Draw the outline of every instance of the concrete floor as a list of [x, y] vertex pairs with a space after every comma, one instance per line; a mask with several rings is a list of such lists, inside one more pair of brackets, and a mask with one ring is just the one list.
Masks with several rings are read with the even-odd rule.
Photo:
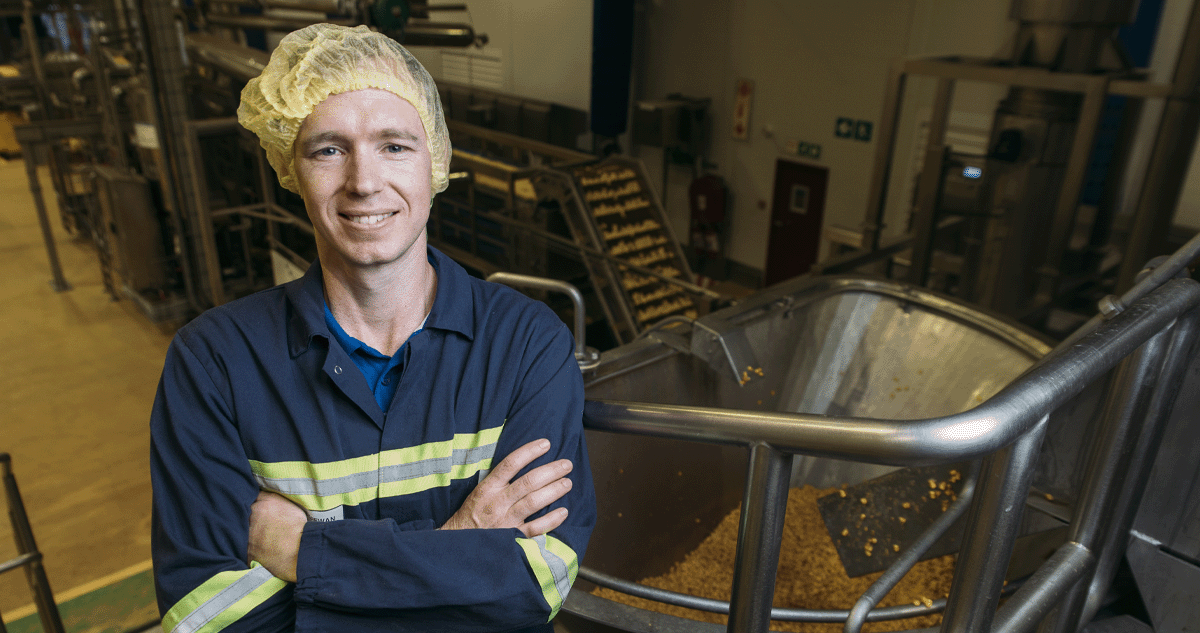
[[[129, 301], [112, 301], [103, 288], [97, 258], [89, 241], [68, 236], [60, 226], [52, 188], [42, 168], [42, 187], [52, 219], [63, 272], [74, 289], [59, 293], [51, 288], [49, 267], [22, 161], [0, 162], [0, 276], [0, 367], [7, 368], [8, 376], [0, 390], [0, 451], [12, 454], [15, 473], [55, 595], [145, 563], [149, 558], [150, 487], [148, 473], [148, 417], [171, 332], [152, 323]], [[0, 613], [13, 613], [33, 601], [22, 572], [15, 571], [0, 576]], [[0, 562], [16, 555], [9, 522], [0, 518]]]

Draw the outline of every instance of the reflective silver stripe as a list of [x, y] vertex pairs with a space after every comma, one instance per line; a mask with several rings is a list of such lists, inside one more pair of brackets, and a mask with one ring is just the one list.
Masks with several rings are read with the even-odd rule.
[[537, 544], [541, 554], [550, 569], [557, 590], [561, 599], [565, 601], [567, 595], [571, 587], [571, 582], [568, 566], [560, 557], [547, 549], [545, 535], [539, 535], [532, 538]]
[[361, 489], [378, 487], [379, 483], [380, 470], [368, 471], [326, 480], [302, 478], [270, 478], [255, 474], [260, 487], [283, 494], [302, 495], [327, 496], [350, 493]]
[[264, 567], [258, 566], [251, 569], [243, 576], [207, 600], [199, 607], [180, 621], [169, 633], [193, 633], [245, 597], [275, 577]]
[[496, 443], [465, 449], [454, 449], [451, 456], [428, 459], [412, 463], [387, 466], [378, 470], [354, 474], [326, 480], [316, 480], [305, 478], [270, 478], [255, 474], [260, 487], [284, 494], [299, 495], [310, 495], [324, 497], [349, 493], [359, 490], [377, 487], [382, 484], [399, 482], [431, 475], [449, 473], [456, 467], [479, 462], [494, 456]]

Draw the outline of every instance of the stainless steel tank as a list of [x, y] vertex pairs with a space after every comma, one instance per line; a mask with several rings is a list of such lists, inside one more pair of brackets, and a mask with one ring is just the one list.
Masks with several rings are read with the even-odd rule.
[[[958, 413], [985, 401], [1050, 350], [1049, 345], [1023, 329], [936, 294], [890, 281], [837, 277], [795, 280], [773, 287], [737, 305], [695, 321], [661, 328], [603, 355], [599, 367], [585, 375], [588, 398], [887, 419], [917, 419]], [[583, 565], [630, 581], [661, 574], [695, 548], [741, 500], [746, 476], [746, 451], [740, 448], [589, 431], [588, 442], [597, 490], [599, 520]], [[795, 458], [791, 485], [831, 486], [861, 482], [895, 469], [885, 466], [801, 456]], [[581, 581], [574, 591], [589, 591], [589, 584]]]

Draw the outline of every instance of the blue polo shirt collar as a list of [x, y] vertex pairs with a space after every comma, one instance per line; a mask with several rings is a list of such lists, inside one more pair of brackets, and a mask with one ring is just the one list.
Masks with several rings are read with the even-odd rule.
[[[430, 245], [428, 249], [429, 258], [438, 275], [438, 286], [434, 302], [425, 324], [425, 329], [438, 329], [456, 332], [469, 340], [474, 340], [475, 314], [475, 296], [469, 285], [468, 273], [450, 258]], [[288, 342], [290, 355], [294, 358], [309, 350], [313, 337], [320, 337], [328, 341], [333, 338], [325, 321], [324, 313], [325, 307], [320, 262], [315, 260], [303, 277], [284, 285], [290, 312], [288, 316]]]

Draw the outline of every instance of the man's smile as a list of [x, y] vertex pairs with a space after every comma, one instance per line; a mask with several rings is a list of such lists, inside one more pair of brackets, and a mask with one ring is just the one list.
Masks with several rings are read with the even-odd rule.
[[372, 225], [394, 216], [397, 212], [393, 211], [378, 214], [362, 215], [338, 214], [342, 217], [353, 223], [363, 225]]

